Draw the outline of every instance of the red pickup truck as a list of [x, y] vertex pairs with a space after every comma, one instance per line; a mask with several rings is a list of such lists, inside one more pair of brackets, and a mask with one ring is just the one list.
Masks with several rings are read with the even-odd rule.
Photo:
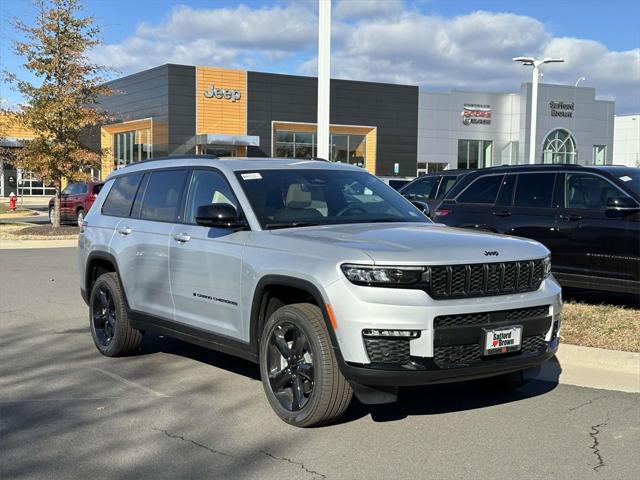
[[[105, 182], [87, 182], [85, 183], [71, 183], [61, 192], [60, 209], [60, 219], [61, 223], [76, 223], [80, 226], [84, 220], [85, 215], [91, 207], [102, 187]], [[54, 197], [49, 200], [49, 217], [51, 222], [53, 221], [54, 205]]]

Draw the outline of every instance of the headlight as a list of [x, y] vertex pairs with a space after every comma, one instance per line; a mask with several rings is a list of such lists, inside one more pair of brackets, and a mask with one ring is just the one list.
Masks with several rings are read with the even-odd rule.
[[551, 273], [551, 257], [550, 255], [543, 259], [544, 274], [544, 278], [547, 278]]
[[344, 264], [340, 267], [348, 280], [357, 285], [382, 286], [402, 286], [415, 284], [425, 280], [423, 276], [426, 270], [424, 267], [398, 267], [392, 266], [378, 267], [348, 264]]

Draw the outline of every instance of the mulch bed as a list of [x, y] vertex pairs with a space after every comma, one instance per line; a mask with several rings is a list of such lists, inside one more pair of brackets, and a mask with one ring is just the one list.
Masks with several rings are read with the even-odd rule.
[[14, 236], [32, 235], [43, 236], [45, 237], [50, 236], [54, 236], [77, 235], [79, 232], [79, 227], [75, 226], [71, 226], [65, 225], [58, 228], [54, 228], [50, 225], [39, 225], [37, 226], [27, 227], [14, 232]]

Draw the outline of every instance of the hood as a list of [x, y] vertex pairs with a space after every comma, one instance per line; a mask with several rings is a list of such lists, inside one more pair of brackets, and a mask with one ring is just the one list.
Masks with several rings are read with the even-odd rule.
[[401, 223], [376, 223], [320, 226], [295, 228], [271, 231], [274, 235], [295, 239], [319, 242], [326, 245], [360, 250], [368, 255], [377, 264], [428, 264], [432, 265], [445, 264], [482, 263], [535, 259], [544, 257], [549, 253], [548, 249], [536, 241], [502, 235], [448, 227], [441, 224]]

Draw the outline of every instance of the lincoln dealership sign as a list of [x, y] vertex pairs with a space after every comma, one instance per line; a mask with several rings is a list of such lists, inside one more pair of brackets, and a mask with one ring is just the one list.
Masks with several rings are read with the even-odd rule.
[[549, 104], [550, 112], [552, 117], [563, 117], [572, 118], [575, 105], [574, 102], [567, 103], [560, 101], [550, 101]]
[[235, 89], [231, 89], [217, 88], [212, 84], [209, 89], [203, 92], [204, 97], [209, 98], [222, 99], [229, 100], [233, 102], [240, 100], [241, 96], [240, 90]]
[[476, 124], [489, 125], [491, 124], [491, 106], [484, 104], [464, 104], [462, 113], [461, 113], [463, 125], [472, 125]]

